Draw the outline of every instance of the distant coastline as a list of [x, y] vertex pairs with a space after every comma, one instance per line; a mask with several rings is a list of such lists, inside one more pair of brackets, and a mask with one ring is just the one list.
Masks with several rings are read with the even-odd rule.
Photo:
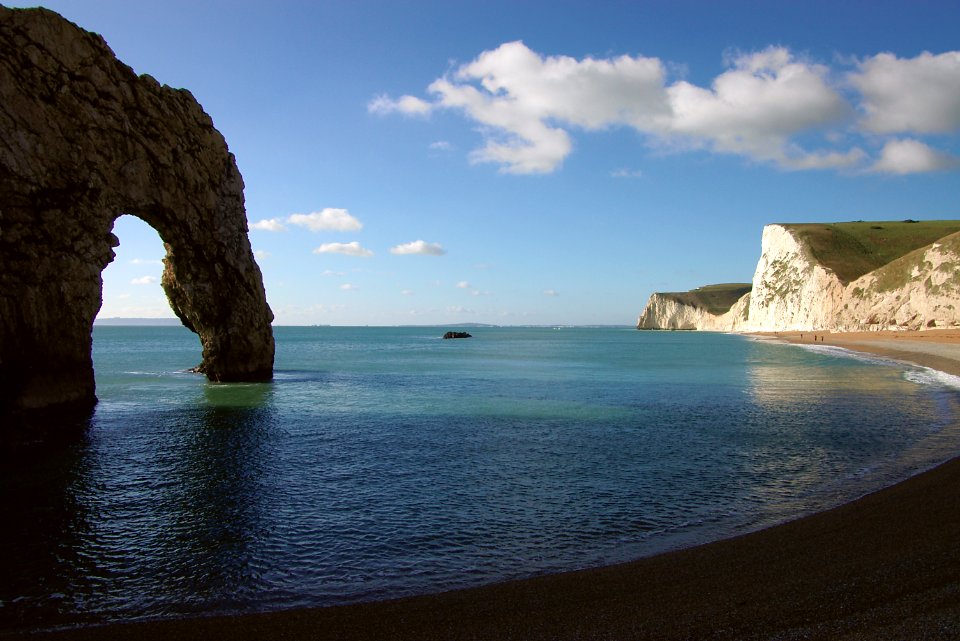
[[134, 318], [113, 317], [109, 318], [97, 318], [93, 321], [95, 326], [179, 326], [183, 323], [177, 318]]
[[[452, 324], [436, 323], [434, 324], [387, 325], [369, 325], [369, 327], [408, 327], [415, 328], [419, 327], [430, 328], [440, 327], [463, 328], [500, 328], [507, 327], [530, 328], [576, 328], [599, 329], [605, 328], [628, 329], [633, 329], [634, 325], [630, 323], [616, 324], [599, 324], [577, 325], [561, 324], [513, 325], [499, 325], [480, 323], [456, 323]], [[94, 326], [181, 326], [181, 321], [176, 318], [144, 318], [122, 317], [111, 317], [109, 318], [97, 318], [94, 322]], [[305, 325], [283, 324], [274, 324], [275, 327], [353, 327], [350, 325], [311, 324]]]

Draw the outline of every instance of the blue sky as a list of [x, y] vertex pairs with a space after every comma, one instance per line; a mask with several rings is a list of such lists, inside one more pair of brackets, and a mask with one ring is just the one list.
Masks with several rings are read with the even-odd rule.
[[[250, 234], [277, 324], [391, 325], [479, 322], [501, 324], [632, 324], [651, 292], [684, 290], [710, 283], [750, 281], [759, 253], [762, 226], [774, 222], [960, 218], [960, 2], [401, 2], [209, 2], [80, 0], [44, 3], [81, 26], [101, 34], [122, 61], [170, 86], [189, 88], [225, 136], [244, 177]], [[117, 221], [118, 257], [105, 271], [103, 316], [172, 316], [159, 285], [163, 247], [155, 231], [127, 215]]]

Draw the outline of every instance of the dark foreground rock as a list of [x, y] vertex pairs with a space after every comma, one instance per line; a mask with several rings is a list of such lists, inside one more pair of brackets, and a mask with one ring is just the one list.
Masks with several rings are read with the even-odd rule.
[[116, 217], [132, 213], [156, 228], [167, 249], [162, 284], [173, 310], [185, 325], [199, 335], [204, 353], [200, 369], [213, 381], [269, 380], [272, 376], [274, 344], [270, 322], [273, 318], [248, 240], [242, 178], [224, 140], [190, 92], [160, 85], [150, 76], [139, 76], [117, 59], [101, 37], [86, 31], [45, 9], [15, 10], [0, 7], [0, 414], [52, 406], [91, 406], [96, 402], [91, 354], [91, 324], [101, 305], [103, 268], [113, 260], [118, 239], [111, 233]]
[[466, 332], [460, 332], [448, 331], [443, 335], [442, 339], [451, 339], [470, 338], [473, 336]]

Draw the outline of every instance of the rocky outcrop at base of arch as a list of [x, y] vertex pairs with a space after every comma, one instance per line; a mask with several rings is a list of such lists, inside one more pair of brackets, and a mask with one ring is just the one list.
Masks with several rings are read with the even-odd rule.
[[249, 243], [241, 177], [232, 154], [209, 117], [189, 92], [161, 86], [149, 76], [139, 76], [117, 59], [101, 38], [44, 9], [12, 10], [0, 6], [0, 414], [35, 408], [76, 405], [90, 407], [96, 400], [91, 353], [93, 320], [101, 305], [102, 270], [114, 257], [113, 223], [120, 214], [133, 214], [156, 228], [167, 250], [162, 284], [177, 316], [200, 337], [204, 357], [200, 368], [212, 381], [270, 380], [275, 348], [270, 324], [273, 318]]

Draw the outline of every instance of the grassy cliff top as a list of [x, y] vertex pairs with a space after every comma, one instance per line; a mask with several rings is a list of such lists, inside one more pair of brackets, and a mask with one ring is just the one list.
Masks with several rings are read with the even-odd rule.
[[720, 315], [726, 312], [745, 294], [751, 291], [753, 285], [749, 283], [727, 283], [704, 286], [687, 292], [662, 293], [661, 295], [682, 304], [705, 310], [711, 314]]
[[960, 231], [960, 220], [943, 220], [939, 221], [897, 221], [832, 223], [782, 224], [807, 243], [813, 256], [817, 261], [835, 272], [842, 282], [848, 283], [913, 251], [930, 244], [950, 234]]

